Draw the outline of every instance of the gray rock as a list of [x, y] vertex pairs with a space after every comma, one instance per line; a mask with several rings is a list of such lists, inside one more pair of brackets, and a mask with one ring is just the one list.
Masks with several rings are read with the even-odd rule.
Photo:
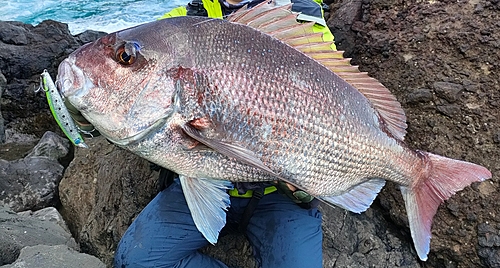
[[23, 248], [19, 257], [15, 262], [9, 265], [0, 266], [2, 268], [65, 268], [69, 267], [76, 268], [102, 268], [107, 267], [100, 260], [93, 256], [75, 251], [67, 246], [63, 245], [47, 246], [49, 245], [37, 245]]
[[498, 143], [496, 144], [500, 143], [500, 131], [494, 134], [493, 135], [493, 139], [494, 143]]
[[116, 246], [133, 219], [154, 196], [157, 192], [156, 185], [158, 178], [158, 172], [151, 171], [149, 162], [111, 144], [103, 136], [91, 139], [86, 139], [89, 149], [76, 148], [74, 159], [67, 168], [59, 187], [59, 193], [62, 206], [60, 210], [75, 238], [79, 242], [83, 252], [96, 256], [110, 266]]
[[70, 145], [67, 139], [63, 138], [51, 131], [47, 131], [42, 137], [38, 144], [28, 153], [27, 158], [32, 157], [46, 157], [54, 160], [58, 160], [66, 156], [69, 152], [69, 147]]
[[53, 222], [59, 225], [60, 226], [69, 233], [70, 233], [69, 229], [61, 215], [56, 208], [52, 207], [49, 207], [35, 211], [31, 211], [31, 210], [19, 212], [17, 214], [21, 216], [27, 217], [31, 217], [35, 219], [39, 219], [41, 220]]
[[[1, 112], [1, 106], [0, 108], [0, 144], [4, 143], [5, 141], [5, 132], [4, 119]], [[0, 72], [0, 102], [1, 104], [2, 94], [5, 88], [7, 81], [5, 77], [1, 71]]]
[[454, 104], [450, 104], [448, 105], [440, 105], [436, 106], [436, 109], [441, 113], [451, 118], [456, 117], [460, 114], [461, 110], [459, 106]]
[[482, 223], [478, 225], [478, 240], [479, 244], [482, 248], [478, 252], [479, 256], [483, 257], [486, 264], [490, 267], [500, 267], [500, 234], [498, 226], [494, 226], [494, 224], [489, 223], [485, 222], [487, 223]]
[[27, 32], [26, 29], [21, 26], [16, 25], [11, 23], [2, 23], [2, 29], [0, 32], [0, 41], [7, 44], [18, 45], [25, 45], [29, 42], [26, 36]]
[[383, 216], [383, 211], [377, 204], [373, 204], [367, 211], [361, 214], [356, 214], [348, 212], [340, 208], [323, 204], [319, 207], [323, 213], [323, 229], [324, 233], [323, 252], [324, 256], [323, 267], [421, 267], [417, 256], [413, 248], [411, 243], [408, 243], [408, 237], [402, 236], [400, 230], [389, 224]]
[[361, 11], [362, 1], [360, 0], [344, 0], [337, 4], [331, 6], [331, 13], [330, 17], [327, 22], [327, 24], [331, 30], [334, 36], [337, 47], [341, 50], [345, 50], [344, 57], [351, 57], [352, 49], [349, 45], [354, 43], [354, 39], [355, 37], [350, 34], [352, 26], [360, 19], [362, 10]]
[[432, 100], [433, 96], [430, 90], [425, 88], [422, 88], [411, 91], [406, 97], [407, 101], [407, 103], [414, 103], [412, 104], [428, 102]]
[[56, 205], [57, 187], [62, 177], [64, 167], [56, 160], [66, 155], [69, 151], [69, 142], [53, 133], [47, 132], [27, 157], [18, 160], [8, 161], [0, 159], [0, 177], [3, 177], [0, 181], [0, 205], [7, 205], [15, 211], [36, 210], [46, 207]]
[[107, 34], [108, 33], [96, 31], [90, 30], [88, 30], [75, 36], [79, 42], [83, 44], [91, 42]]
[[453, 103], [458, 99], [459, 95], [459, 93], [465, 88], [460, 84], [453, 83], [447, 82], [435, 82], [433, 85], [435, 91], [438, 97], [442, 98], [446, 100], [451, 103]]
[[50, 220], [42, 220], [38, 218], [18, 215], [7, 207], [0, 207], [0, 265], [12, 263], [17, 259], [21, 249], [27, 246], [32, 246], [41, 244], [48, 245], [65, 245], [78, 250], [78, 246], [72, 237], [70, 233], [58, 224]]
[[84, 43], [103, 35], [95, 32], [82, 33], [77, 37], [71, 35], [66, 24], [49, 20], [35, 26], [19, 22], [5, 21], [0, 21], [0, 71], [6, 78], [6, 85], [0, 86], [3, 90], [1, 106], [2, 115], [5, 120], [6, 129], [11, 129], [22, 134], [33, 134], [38, 137], [42, 136], [47, 130], [58, 131], [58, 127], [50, 112], [44, 92], [35, 93], [35, 89], [39, 86], [39, 76], [45, 68], [53, 77], [57, 72], [57, 68], [60, 62], [69, 54]]

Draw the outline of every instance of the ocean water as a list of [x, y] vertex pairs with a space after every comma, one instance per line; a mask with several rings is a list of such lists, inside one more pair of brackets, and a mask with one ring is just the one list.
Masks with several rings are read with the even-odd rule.
[[0, 20], [7, 21], [19, 21], [35, 25], [46, 19], [51, 19], [67, 23], [72, 34], [77, 34], [89, 29], [107, 32], [112, 32], [154, 20], [176, 7], [186, 5], [189, 0], [84, 0], [2, 0], [0, 3]]

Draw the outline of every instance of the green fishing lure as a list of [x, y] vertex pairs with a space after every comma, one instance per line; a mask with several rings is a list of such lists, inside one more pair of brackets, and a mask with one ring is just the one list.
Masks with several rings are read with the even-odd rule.
[[80, 134], [79, 130], [69, 113], [69, 112], [64, 104], [64, 102], [47, 70], [44, 70], [41, 76], [41, 83], [40, 88], [45, 91], [48, 103], [53, 116], [59, 126], [67, 137], [74, 145], [79, 147], [88, 148]]

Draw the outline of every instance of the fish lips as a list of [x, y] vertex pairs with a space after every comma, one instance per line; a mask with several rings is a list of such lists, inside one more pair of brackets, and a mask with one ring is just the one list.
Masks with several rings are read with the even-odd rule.
[[80, 99], [81, 102], [83, 96], [88, 93], [89, 89], [93, 88], [95, 86], [90, 79], [86, 76], [80, 68], [76, 66], [75, 62], [75, 58], [70, 56], [61, 62], [58, 68], [58, 73], [56, 81], [57, 88], [63, 97], [68, 99], [71, 103], [76, 108], [81, 111], [86, 107], [78, 103]]
[[85, 102], [85, 97], [95, 85], [75, 63], [76, 59], [71, 55], [60, 63], [58, 70], [57, 81], [57, 87], [63, 97], [89, 120], [99, 132], [109, 140], [117, 145], [124, 146], [139, 142], [165, 125], [171, 113], [167, 113], [164, 117], [152, 118], [146, 122], [140, 123], [133, 117], [126, 116], [120, 119], [110, 120], [121, 123], [111, 124], [108, 115], [99, 113], [91, 110]]

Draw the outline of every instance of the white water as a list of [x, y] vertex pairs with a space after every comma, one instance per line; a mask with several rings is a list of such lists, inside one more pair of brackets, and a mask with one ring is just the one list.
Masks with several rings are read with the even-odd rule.
[[157, 19], [165, 13], [176, 7], [186, 5], [189, 0], [95, 0], [2, 0], [0, 3], [0, 20], [7, 21], [19, 21], [36, 25], [44, 20], [49, 19], [67, 23], [72, 34], [77, 34], [89, 29], [98, 31], [111, 32], [130, 27]]

